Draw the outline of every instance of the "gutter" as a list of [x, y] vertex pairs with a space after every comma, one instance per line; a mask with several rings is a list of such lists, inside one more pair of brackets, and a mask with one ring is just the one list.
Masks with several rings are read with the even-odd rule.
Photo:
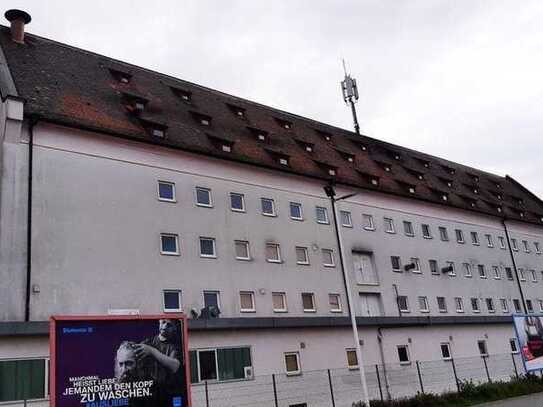
[[529, 313], [527, 311], [524, 294], [522, 290], [522, 286], [520, 281], [517, 267], [515, 259], [510, 240], [508, 229], [506, 223], [506, 218], [502, 218], [501, 221], [505, 232], [506, 238], [508, 245], [508, 249], [512, 262], [515, 273], [517, 283], [519, 291], [524, 312], [525, 314]]

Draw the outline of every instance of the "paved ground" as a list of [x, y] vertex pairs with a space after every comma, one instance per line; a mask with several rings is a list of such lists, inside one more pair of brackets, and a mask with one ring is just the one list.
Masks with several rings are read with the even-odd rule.
[[539, 407], [543, 407], [543, 393], [538, 393], [530, 395], [494, 402], [477, 405], [477, 407]]

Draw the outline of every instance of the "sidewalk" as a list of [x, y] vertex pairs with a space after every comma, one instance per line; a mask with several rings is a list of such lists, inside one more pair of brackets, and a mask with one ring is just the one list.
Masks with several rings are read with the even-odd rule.
[[477, 405], [477, 407], [532, 407], [543, 406], [543, 393], [537, 393], [529, 395], [515, 398]]

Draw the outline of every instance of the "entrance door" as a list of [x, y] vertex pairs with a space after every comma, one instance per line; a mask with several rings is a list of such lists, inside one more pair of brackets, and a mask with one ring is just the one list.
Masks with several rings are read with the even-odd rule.
[[377, 293], [359, 293], [361, 316], [368, 317], [381, 316], [383, 315], [381, 299], [381, 295]]
[[352, 255], [355, 280], [357, 284], [365, 284], [378, 285], [379, 283], [378, 277], [376, 271], [373, 266], [372, 257], [370, 254], [352, 251]]

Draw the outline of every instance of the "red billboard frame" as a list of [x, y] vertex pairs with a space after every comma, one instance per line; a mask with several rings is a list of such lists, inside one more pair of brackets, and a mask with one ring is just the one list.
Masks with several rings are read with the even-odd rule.
[[190, 367], [190, 363], [188, 341], [188, 329], [187, 316], [182, 313], [170, 313], [166, 314], [138, 315], [54, 315], [49, 318], [49, 342], [50, 358], [49, 385], [50, 407], [56, 407], [56, 321], [84, 321], [117, 320], [148, 320], [171, 319], [181, 320], [183, 325], [183, 355], [185, 359], [185, 374], [187, 394], [187, 407], [192, 407], [191, 394]]

